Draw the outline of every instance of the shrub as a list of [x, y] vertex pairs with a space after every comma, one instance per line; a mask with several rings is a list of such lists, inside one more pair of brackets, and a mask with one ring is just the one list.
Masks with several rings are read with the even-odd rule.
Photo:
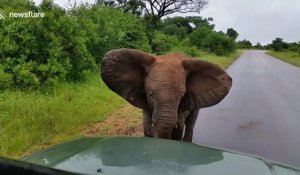
[[162, 54], [168, 52], [174, 47], [178, 46], [179, 45], [179, 41], [177, 37], [175, 36], [166, 35], [161, 33], [155, 33], [155, 34], [152, 45], [153, 45], [154, 51], [154, 52], [158, 54]]
[[184, 39], [186, 37], [188, 30], [187, 28], [183, 27], [179, 27], [175, 24], [169, 24], [171, 25], [164, 26], [162, 30], [163, 33], [167, 35], [171, 35], [175, 36], [179, 39]]
[[3, 66], [0, 66], [0, 90], [6, 89], [10, 87], [13, 80], [11, 79], [13, 78], [12, 75], [5, 72]]
[[188, 55], [192, 57], [200, 57], [202, 54], [199, 49], [198, 49], [194, 46], [190, 46], [192, 47], [182, 47], [181, 51], [187, 55]]
[[272, 41], [271, 45], [270, 45], [273, 50], [278, 51], [282, 51], [288, 48], [288, 44], [285, 42], [284, 42], [282, 38], [276, 38]]
[[0, 43], [0, 63], [4, 65], [3, 72], [12, 76], [11, 82], [14, 86], [22, 89], [27, 88], [37, 88], [40, 86], [52, 86], [61, 81], [69, 80], [74, 81], [81, 80], [85, 71], [90, 70], [96, 67], [92, 57], [87, 48], [86, 44], [88, 40], [88, 33], [82, 29], [78, 22], [73, 18], [67, 15], [64, 10], [57, 6], [46, 1], [44, 1], [38, 11], [45, 13], [45, 18], [40, 18], [8, 19], [4, 20], [4, 24], [2, 29], [0, 32], [0, 38], [3, 42]]
[[230, 53], [234, 52], [236, 49], [236, 45], [233, 39], [228, 37], [224, 34], [219, 32], [216, 32], [206, 27], [200, 27], [195, 30], [189, 35], [190, 43], [193, 45], [197, 46], [198, 48], [208, 52], [214, 53], [220, 56], [227, 55]]
[[184, 39], [182, 42], [181, 41], [178, 47], [173, 48], [173, 52], [176, 52], [180, 51], [187, 55], [188, 55], [192, 57], [201, 57], [203, 55], [202, 51], [195, 46], [193, 45], [191, 45], [189, 38]]
[[[35, 89], [41, 86], [48, 87], [64, 81], [80, 81], [84, 79], [85, 71], [96, 71], [96, 62], [101, 59], [106, 52], [112, 49], [125, 47], [143, 50], [149, 53], [150, 49], [145, 32], [145, 25], [138, 16], [124, 13], [116, 9], [94, 6], [90, 8], [86, 6], [76, 7], [70, 11], [66, 11], [52, 2], [54, 1], [43, 1], [39, 8], [31, 4], [22, 7], [18, 0], [14, 7], [21, 11], [35, 10], [35, 12], [45, 12], [45, 18], [8, 19], [0, 21], [0, 25], [1, 29], [0, 34], [0, 62], [2, 66], [0, 72], [1, 76], [0, 85], [1, 88], [7, 88], [12, 85], [21, 89]], [[14, 8], [9, 7], [4, 11], [8, 12]]]
[[288, 43], [288, 50], [295, 52], [298, 52], [300, 55], [300, 42], [296, 43], [297, 42], [291, 42], [293, 43]]
[[241, 41], [237, 41], [239, 42], [237, 43], [239, 48], [244, 49], [249, 49], [253, 47], [251, 42], [245, 39]]
[[[121, 48], [132, 48], [142, 50], [148, 52], [150, 51], [150, 46], [148, 45], [148, 41], [145, 32], [146, 31], [145, 26], [140, 17], [132, 14], [125, 13], [119, 10], [107, 7], [103, 7], [95, 5], [90, 8], [83, 6], [76, 9], [72, 12], [73, 16], [78, 19], [79, 23], [85, 26], [85, 30], [92, 30], [88, 32], [90, 37], [88, 44], [88, 49], [95, 59], [96, 62], [101, 61], [101, 60], [105, 53], [112, 49]], [[88, 27], [86, 23], [88, 21], [92, 22]]]

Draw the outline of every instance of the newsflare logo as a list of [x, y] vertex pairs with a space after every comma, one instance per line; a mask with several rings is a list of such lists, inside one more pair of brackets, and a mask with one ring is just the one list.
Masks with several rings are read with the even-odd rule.
[[6, 17], [6, 12], [5, 12], [2, 10], [0, 10], [0, 20], [4, 20]]
[[38, 12], [29, 11], [25, 12], [10, 12], [6, 13], [6, 12], [0, 9], [0, 20], [3, 20], [7, 18], [43, 18], [45, 17], [45, 13], [41, 12], [40, 13]]

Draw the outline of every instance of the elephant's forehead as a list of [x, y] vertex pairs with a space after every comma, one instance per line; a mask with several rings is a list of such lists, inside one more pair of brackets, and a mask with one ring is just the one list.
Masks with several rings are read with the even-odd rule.
[[[154, 80], [160, 83], [158, 84], [152, 84], [153, 86], [156, 85], [166, 87], [175, 87], [182, 92], [185, 92], [185, 81], [186, 73], [184, 68], [182, 64], [182, 60], [185, 58], [179, 57], [182, 55], [173, 54], [169, 54], [171, 55], [166, 55], [158, 56], [156, 60], [156, 62], [153, 66], [149, 74], [148, 73], [149, 80], [153, 81]], [[154, 89], [157, 87], [153, 87]]]
[[161, 55], [156, 57], [158, 58], [156, 60], [157, 66], [162, 66], [166, 68], [169, 67], [173, 67], [173, 68], [177, 67], [181, 67], [182, 65], [182, 61], [186, 59], [187, 59], [184, 55], [179, 53], [174, 53], [176, 54]]
[[169, 61], [178, 62], [182, 62], [182, 60], [188, 59], [186, 56], [180, 53], [175, 53], [171, 54], [161, 55], [157, 56], [157, 60], [160, 61]]

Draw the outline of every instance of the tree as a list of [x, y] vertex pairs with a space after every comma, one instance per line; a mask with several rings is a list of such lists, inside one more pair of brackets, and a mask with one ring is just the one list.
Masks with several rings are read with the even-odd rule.
[[153, 39], [153, 43], [154, 53], [158, 54], [162, 54], [166, 53], [172, 49], [172, 47], [175, 47], [179, 45], [179, 41], [177, 37], [175, 36], [166, 35], [161, 33], [157, 32], [154, 37]]
[[226, 55], [235, 51], [236, 47], [236, 45], [233, 39], [228, 37], [224, 34], [220, 32], [216, 32], [207, 27], [201, 27], [196, 29], [189, 35], [189, 39], [192, 45], [196, 46], [200, 49], [209, 52], [214, 53], [221, 56]]
[[184, 39], [186, 37], [187, 33], [187, 28], [183, 27], [179, 27], [175, 24], [171, 24], [169, 25], [168, 25], [164, 27], [163, 27], [161, 31], [165, 34], [167, 35], [171, 35], [175, 36], [179, 39]]
[[263, 47], [259, 41], [254, 47], [257, 49], [263, 49]]
[[123, 0], [123, 2], [121, 8], [125, 13], [129, 13], [133, 14], [142, 15], [143, 7], [142, 5], [144, 4], [138, 0]]
[[121, 9], [123, 12], [128, 13], [139, 15], [142, 15], [143, 11], [143, 2], [142, 2], [138, 0], [96, 0], [96, 4], [102, 6], [107, 6]]
[[156, 16], [160, 19], [165, 16], [168, 15], [172, 14], [176, 12], [180, 13], [197, 12], [199, 13], [208, 3], [206, 0], [139, 0], [143, 6], [144, 10], [147, 15]]
[[244, 49], [248, 49], [253, 47], [251, 42], [245, 39], [241, 41], [238, 41], [238, 47]]
[[143, 13], [147, 16], [157, 17], [160, 19], [165, 16], [172, 14], [176, 12], [180, 13], [197, 12], [199, 13], [208, 3], [207, 0], [96, 0], [96, 4], [103, 6], [117, 7], [121, 7], [121, 9], [125, 10], [125, 11], [129, 9], [130, 13], [132, 11], [136, 12]]
[[298, 42], [291, 42], [293, 43], [288, 43], [288, 50], [295, 52], [299, 52], [300, 54], [300, 42], [296, 43]]
[[118, 1], [112, 0], [96, 0], [96, 4], [103, 6], [115, 7], [117, 5], [116, 2]]
[[238, 32], [233, 29], [234, 28], [229, 28], [228, 30], [227, 28], [227, 32], [226, 35], [234, 39], [235, 40], [236, 40], [238, 36]]
[[282, 38], [275, 38], [275, 40], [273, 40], [270, 46], [276, 51], [281, 51], [288, 48], [288, 44], [285, 42], [284, 42]]
[[210, 18], [205, 18], [198, 16], [191, 16], [185, 17], [177, 16], [175, 17], [171, 17], [173, 18], [168, 17], [162, 21], [162, 24], [163, 26], [174, 25], [174, 24], [178, 26], [179, 27], [183, 27], [187, 29], [188, 31], [188, 33], [190, 33], [195, 29], [201, 27], [206, 27], [211, 29], [212, 31], [214, 28], [214, 24], [210, 24], [210, 22], [214, 19]]
[[170, 26], [174, 26], [175, 24], [178, 28], [182, 27], [186, 29], [188, 33], [191, 33], [193, 29], [193, 28], [191, 24], [192, 22], [190, 18], [189, 17], [185, 17], [177, 16], [175, 17], [171, 17], [173, 18], [168, 17], [162, 21], [162, 28]]
[[[152, 43], [155, 31], [159, 28], [160, 20], [163, 17], [172, 14], [176, 12], [180, 13], [197, 12], [199, 13], [201, 9], [205, 7], [208, 3], [207, 0], [128, 0], [97, 0], [98, 4], [109, 4], [110, 6], [117, 7], [121, 7], [123, 10], [125, 6], [130, 7], [134, 9], [140, 9], [142, 14], [144, 14], [144, 18], [143, 19], [146, 24], [148, 41], [149, 45], [152, 47], [152, 51], [154, 51], [154, 47]], [[128, 3], [132, 1], [132, 2], [135, 2], [131, 4]], [[121, 5], [119, 4], [123, 4], [123, 6]], [[182, 28], [181, 31], [183, 31]], [[140, 7], [142, 8], [137, 8]]]
[[188, 17], [188, 18], [191, 22], [192, 23], [195, 25], [195, 28], [203, 27], [207, 27], [211, 29], [212, 30], [214, 29], [215, 25], [210, 23], [213, 22], [213, 18], [209, 17], [210, 18], [205, 18], [203, 19], [202, 17], [198, 16], [191, 16], [193, 17]]

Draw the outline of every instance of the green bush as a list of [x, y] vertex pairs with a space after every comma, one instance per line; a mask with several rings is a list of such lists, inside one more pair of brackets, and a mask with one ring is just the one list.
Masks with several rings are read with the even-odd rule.
[[300, 55], [300, 42], [297, 43], [295, 42], [291, 43], [288, 43], [288, 50], [295, 52], [298, 52]]
[[161, 54], [169, 52], [172, 48], [177, 46], [179, 45], [179, 41], [177, 37], [175, 36], [166, 35], [161, 33], [157, 32], [154, 37], [152, 45], [153, 45], [154, 51], [157, 54]]
[[61, 81], [69, 80], [74, 81], [81, 80], [85, 71], [95, 69], [96, 65], [86, 46], [88, 39], [88, 35], [87, 31], [82, 29], [77, 20], [67, 15], [63, 9], [55, 5], [45, 1], [39, 8], [39, 12], [45, 12], [45, 18], [27, 18], [19, 19], [9, 18], [5, 20], [0, 35], [0, 63], [4, 66], [2, 70], [3, 72], [12, 76], [10, 84], [12, 84], [16, 87], [22, 89], [33, 88], [37, 88], [41, 86], [52, 86]]
[[187, 28], [183, 27], [179, 27], [175, 24], [169, 24], [171, 25], [167, 25], [163, 27], [162, 32], [167, 35], [171, 35], [175, 36], [180, 39], [184, 39], [186, 37], [188, 30]]
[[[36, 10], [35, 12], [41, 12], [45, 13], [45, 18], [27, 18], [19, 19], [11, 18], [0, 21], [0, 25], [1, 29], [0, 34], [0, 44], [1, 82], [0, 88], [7, 88], [12, 86], [21, 89], [36, 89], [40, 87], [50, 87], [65, 81], [82, 81], [86, 72], [98, 70], [96, 64], [109, 50], [123, 47], [128, 48], [133, 48], [149, 52], [150, 50], [145, 32], [145, 26], [140, 17], [131, 14], [127, 14], [115, 9], [96, 6], [91, 7], [81, 6], [67, 11], [56, 5], [51, 1], [43, 1], [39, 8], [31, 4], [22, 7], [19, 1], [13, 6], [21, 11]], [[5, 11], [8, 13], [14, 8], [8, 7]]]
[[[210, 52], [220, 55], [226, 55], [235, 50], [235, 42], [224, 34], [213, 31], [214, 26], [210, 24], [211, 20], [198, 17], [180, 17], [168, 18], [162, 21], [158, 18], [146, 16], [143, 17], [132, 14], [122, 12], [122, 10], [98, 5], [80, 5], [66, 10], [53, 3], [53, 0], [46, 0], [42, 1], [41, 5], [37, 6], [30, 0], [5, 0], [0, 2], [0, 8], [7, 12], [45, 12], [45, 18], [8, 18], [4, 20], [0, 20], [0, 66], [0, 88], [37, 89], [41, 87], [49, 88], [66, 81], [77, 82], [84, 80], [86, 73], [92, 71], [97, 71], [97, 64], [109, 50], [120, 48], [132, 48], [142, 50], [146, 52], [152, 51], [157, 54], [162, 54], [175, 51], [181, 51], [193, 57], [201, 55], [200, 49], [206, 52]], [[292, 49], [297, 49], [294, 45]], [[160, 26], [160, 30], [156, 29]]]
[[189, 38], [184, 39], [182, 42], [181, 41], [178, 47], [174, 47], [172, 51], [173, 52], [178, 52], [178, 51], [182, 52], [187, 55], [193, 57], [201, 57], [203, 55], [202, 51], [195, 46], [190, 44], [190, 42]]
[[283, 51], [287, 49], [288, 49], [288, 44], [285, 42], [284, 42], [282, 38], [276, 38], [272, 41], [271, 45], [270, 45], [273, 50], [278, 51]]
[[4, 73], [4, 69], [3, 66], [0, 66], [0, 90], [7, 89], [11, 87], [11, 84], [13, 80], [11, 79], [13, 79], [12, 75], [5, 72]]
[[207, 27], [200, 27], [195, 30], [189, 35], [190, 43], [193, 45], [197, 46], [198, 48], [208, 52], [214, 53], [220, 56], [227, 55], [235, 51], [236, 50], [236, 46], [235, 41], [231, 38], [227, 37], [224, 33], [216, 32]]
[[248, 49], [253, 48], [252, 43], [249, 41], [245, 39], [241, 41], [237, 41], [239, 42], [237, 43], [239, 48], [242, 49]]
[[236, 47], [235, 43], [233, 39], [218, 33], [213, 33], [213, 39], [210, 47], [211, 47], [212, 52], [216, 54], [217, 55], [221, 56], [228, 55], [233, 52], [235, 51]]
[[187, 55], [191, 56], [192, 57], [198, 57], [202, 55], [202, 53], [198, 50], [200, 49], [198, 49], [194, 46], [190, 46], [192, 47], [184, 47], [180, 50]]
[[[88, 43], [88, 49], [95, 59], [96, 62], [100, 61], [106, 52], [112, 49], [121, 48], [132, 48], [142, 50], [148, 52], [150, 51], [150, 45], [149, 47], [145, 31], [146, 31], [145, 26], [140, 17], [131, 14], [125, 13], [119, 10], [107, 7], [103, 7], [95, 5], [91, 8], [89, 8], [82, 6], [74, 10], [73, 13], [74, 17], [78, 19], [79, 23], [85, 26], [85, 30], [90, 30], [92, 27], [92, 31], [90, 31], [90, 39]], [[91, 23], [88, 27], [87, 25], [87, 20]]]

